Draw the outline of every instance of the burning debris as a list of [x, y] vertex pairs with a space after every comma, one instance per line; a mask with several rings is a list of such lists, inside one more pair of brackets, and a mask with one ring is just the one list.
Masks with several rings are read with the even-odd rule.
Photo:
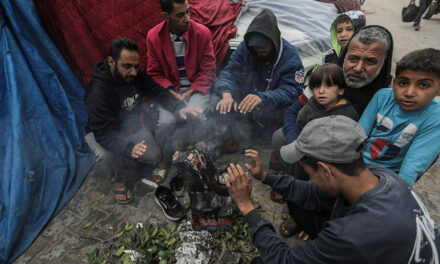
[[211, 230], [228, 229], [233, 225], [232, 217], [234, 206], [231, 198], [228, 193], [225, 183], [224, 177], [229, 177], [225, 169], [218, 169], [207, 154], [198, 148], [194, 147], [184, 152], [176, 152], [173, 157], [173, 163], [178, 168], [178, 172], [184, 179], [185, 188], [189, 194], [192, 217], [192, 225], [194, 230], [200, 230], [204, 229]]
[[204, 230], [202, 231], [192, 231], [191, 224], [190, 222], [182, 222], [178, 228], [180, 239], [184, 243], [176, 250], [175, 257], [178, 264], [205, 264], [209, 263], [211, 252], [212, 235], [208, 232]]

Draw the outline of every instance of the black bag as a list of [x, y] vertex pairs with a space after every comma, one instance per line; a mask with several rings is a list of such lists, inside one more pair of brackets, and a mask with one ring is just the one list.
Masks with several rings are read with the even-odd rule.
[[405, 22], [412, 22], [416, 18], [418, 11], [419, 7], [416, 6], [414, 2], [411, 2], [407, 7], [403, 7], [402, 10], [402, 21]]

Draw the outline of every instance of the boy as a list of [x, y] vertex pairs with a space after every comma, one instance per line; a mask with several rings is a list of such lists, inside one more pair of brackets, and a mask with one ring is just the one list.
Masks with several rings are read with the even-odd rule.
[[368, 136], [367, 144], [363, 155], [366, 163], [375, 163], [392, 170], [398, 174], [412, 186], [426, 171], [436, 159], [440, 150], [440, 101], [436, 96], [440, 90], [440, 50], [429, 48], [414, 51], [406, 55], [397, 63], [396, 74], [393, 84], [393, 88], [382, 89], [377, 92], [365, 110], [359, 122]]

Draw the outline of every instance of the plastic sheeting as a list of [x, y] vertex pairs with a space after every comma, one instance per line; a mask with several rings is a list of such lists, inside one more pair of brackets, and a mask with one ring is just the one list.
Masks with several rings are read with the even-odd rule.
[[45, 225], [73, 196], [93, 164], [95, 158], [90, 152], [84, 140], [84, 129], [87, 118], [83, 97], [83, 88], [42, 28], [33, 4], [31, 0], [0, 0], [0, 121], [0, 263], [9, 263], [23, 252], [34, 240]]
[[235, 23], [238, 29], [238, 36], [229, 40], [230, 47], [234, 49], [240, 44], [249, 25], [253, 18], [264, 8], [271, 9], [277, 18], [282, 37], [291, 43], [298, 51], [304, 66], [307, 70], [318, 63], [321, 57], [323, 52], [331, 48], [330, 29], [332, 23], [337, 15], [337, 8], [332, 4], [323, 3], [307, 0], [279, 0], [275, 1], [267, 0], [246, 0], [238, 17]]

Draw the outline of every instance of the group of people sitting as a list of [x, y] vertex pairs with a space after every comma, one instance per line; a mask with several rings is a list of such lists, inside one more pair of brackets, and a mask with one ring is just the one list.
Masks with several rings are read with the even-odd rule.
[[163, 181], [173, 153], [198, 142], [214, 143], [218, 150], [231, 139], [241, 142], [272, 139], [273, 152], [268, 172], [264, 171], [257, 151], [248, 148], [246, 155], [254, 161], [245, 165], [253, 177], [272, 187], [271, 199], [288, 202], [283, 216], [291, 221], [280, 227], [281, 235], [289, 236], [302, 229], [312, 240], [293, 249], [276, 236], [273, 226], [261, 217], [251, 202], [251, 177], [240, 165], [230, 164], [227, 170], [230, 178], [225, 178], [230, 195], [250, 226], [253, 243], [259, 250], [261, 257], [254, 259], [255, 263], [439, 263], [440, 234], [422, 202], [411, 188], [436, 160], [440, 149], [440, 101], [436, 96], [440, 91], [440, 50], [428, 48], [411, 52], [398, 61], [394, 80], [391, 75], [393, 41], [391, 33], [382, 26], [365, 26], [365, 17], [361, 11], [352, 11], [339, 15], [331, 26], [332, 49], [324, 53], [321, 61], [306, 74], [297, 50], [281, 36], [275, 15], [266, 8], [254, 18], [244, 36], [244, 40], [232, 54], [224, 69], [216, 76], [216, 63], [210, 31], [202, 25], [190, 20], [190, 9], [187, 0], [160, 0], [164, 21], [150, 30], [147, 37], [148, 51], [148, 64], [146, 72], [139, 68], [139, 48], [133, 40], [121, 37], [111, 43], [109, 55], [105, 61], [97, 64], [86, 90], [86, 103], [89, 115], [86, 140], [99, 161], [112, 170], [116, 202], [127, 203], [133, 200], [133, 194], [126, 183], [129, 169], [144, 163], [154, 167], [152, 178], [158, 183]]

